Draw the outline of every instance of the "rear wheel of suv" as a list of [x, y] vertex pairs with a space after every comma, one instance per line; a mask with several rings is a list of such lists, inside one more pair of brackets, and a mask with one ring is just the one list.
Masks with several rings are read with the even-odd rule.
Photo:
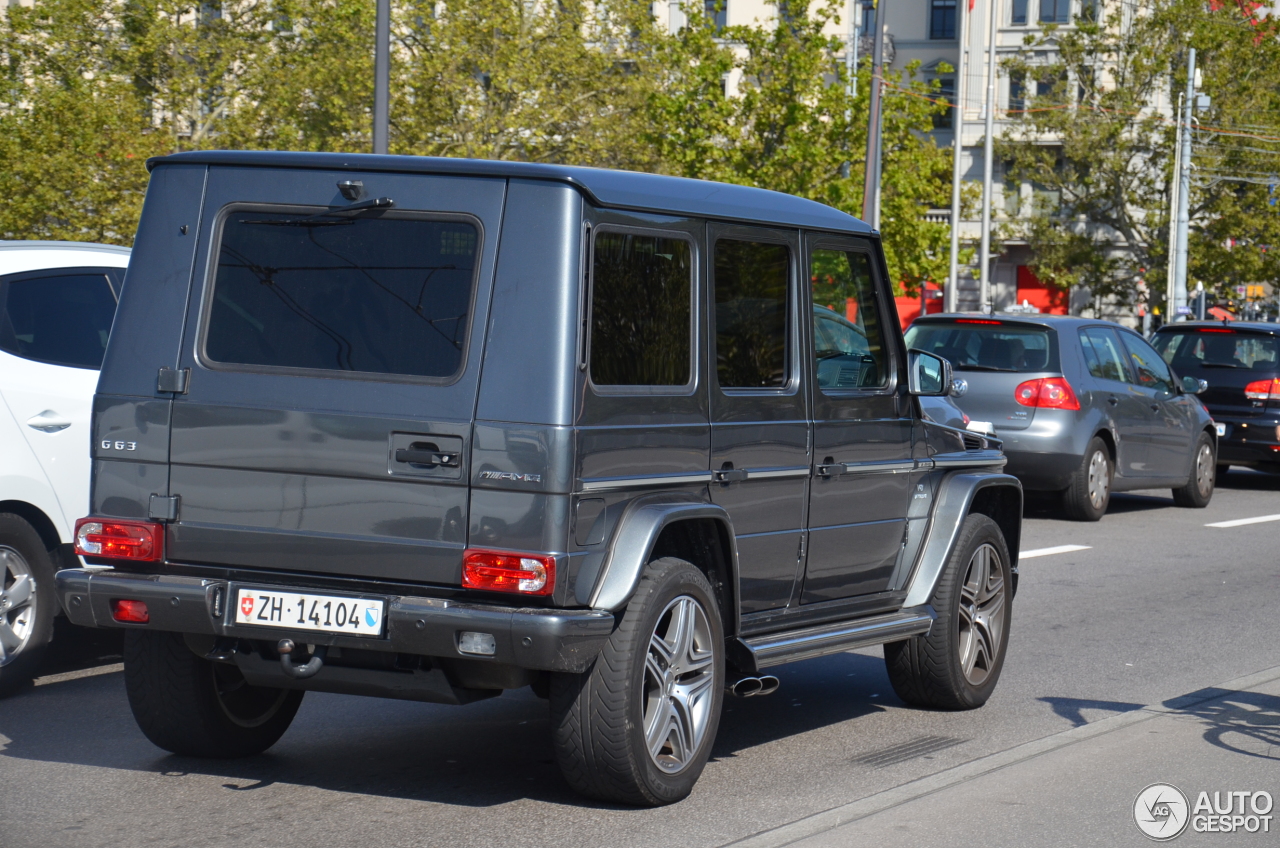
[[713, 591], [705, 576], [687, 561], [669, 557], [651, 562], [608, 643], [588, 670], [580, 674], [553, 673], [550, 692], [554, 743], [560, 768], [569, 784], [580, 793], [600, 800], [654, 806], [680, 801], [691, 792], [708, 759], [717, 732], [723, 696], [725, 650], [722, 623]]
[[992, 694], [1001, 672], [1007, 647], [1011, 617], [1011, 583], [1010, 560], [1006, 542], [997, 524], [986, 515], [972, 514], [966, 518], [952, 554], [940, 577], [931, 602], [937, 616], [928, 634], [884, 645], [884, 654], [890, 681], [897, 695], [908, 704], [938, 709], [961, 710], [981, 707]]
[[0, 513], [0, 697], [11, 694], [29, 682], [35, 674], [52, 635], [57, 603], [54, 579], [55, 568], [50, 554], [36, 530], [20, 516]]
[[141, 730], [152, 743], [175, 754], [212, 758], [237, 758], [261, 753], [279, 740], [293, 720], [303, 697], [303, 691], [249, 686], [236, 664], [206, 660], [190, 650], [181, 634], [157, 631], [131, 630], [125, 633], [124, 649], [125, 681], [130, 707]]
[[1105, 442], [1096, 435], [1090, 442], [1085, 452], [1081, 465], [1072, 476], [1070, 484], [1063, 494], [1063, 506], [1066, 516], [1072, 520], [1083, 521], [1098, 521], [1106, 513], [1109, 502], [1113, 472], [1111, 454]]
[[1195, 508], [1205, 508], [1212, 498], [1215, 484], [1216, 459], [1213, 442], [1208, 433], [1201, 433], [1196, 444], [1191, 477], [1185, 486], [1172, 490], [1174, 503], [1180, 507]]

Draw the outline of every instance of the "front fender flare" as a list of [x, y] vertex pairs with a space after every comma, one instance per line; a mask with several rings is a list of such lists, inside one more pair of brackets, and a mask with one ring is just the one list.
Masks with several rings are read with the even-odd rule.
[[[954, 547], [964, 520], [969, 514], [976, 495], [984, 489], [995, 487], [1010, 487], [1016, 489], [1019, 505], [1022, 500], [1021, 484], [1014, 476], [1000, 473], [979, 471], [958, 471], [949, 475], [942, 481], [927, 536], [915, 568], [908, 581], [904, 607], [920, 606], [929, 602], [941, 573]], [[1011, 566], [1016, 568], [1017, 554], [1015, 550]]]
[[613, 534], [609, 549], [587, 599], [587, 606], [596, 609], [616, 611], [627, 604], [638, 585], [653, 548], [664, 527], [677, 521], [708, 518], [723, 523], [729, 543], [730, 571], [734, 601], [736, 606], [737, 554], [735, 538], [730, 517], [723, 507], [700, 500], [693, 496], [673, 493], [659, 493], [638, 497], [627, 505]]

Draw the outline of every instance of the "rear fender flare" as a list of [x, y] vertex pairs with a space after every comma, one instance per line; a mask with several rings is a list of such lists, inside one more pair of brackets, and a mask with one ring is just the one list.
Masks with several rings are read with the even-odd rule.
[[[655, 545], [664, 527], [676, 522], [693, 519], [711, 519], [722, 523], [729, 544], [731, 604], [736, 611], [738, 592], [738, 566], [736, 544], [731, 519], [723, 507], [697, 499], [693, 496], [674, 493], [660, 493], [638, 497], [627, 505], [613, 533], [609, 548], [586, 602], [590, 608], [616, 611], [626, 605], [637, 587]], [[726, 622], [727, 630], [734, 623]]]
[[[1022, 488], [1016, 477], [1000, 473], [962, 470], [949, 474], [942, 482], [926, 540], [915, 568], [907, 584], [907, 594], [903, 607], [919, 606], [929, 602], [942, 571], [955, 545], [965, 518], [970, 514], [975, 497], [980, 491], [993, 487], [1009, 487], [1015, 491], [1019, 508], [1016, 515], [1021, 518]], [[1008, 539], [1012, 561], [1010, 568], [1016, 570], [1019, 539]]]

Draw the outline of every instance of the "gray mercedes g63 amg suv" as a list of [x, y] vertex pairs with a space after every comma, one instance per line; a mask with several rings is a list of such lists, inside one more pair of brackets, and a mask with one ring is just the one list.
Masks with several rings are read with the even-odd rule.
[[778, 685], [764, 670], [782, 663], [882, 643], [893, 687], [909, 703], [948, 709], [977, 708], [992, 694], [1006, 654], [1023, 497], [995, 439], [923, 421], [916, 398], [950, 391], [949, 364], [903, 346], [878, 233], [822, 204], [741, 186], [572, 167], [410, 157], [254, 152], [191, 152], [150, 161], [151, 182], [94, 404], [92, 513], [77, 524], [77, 550], [92, 567], [59, 572], [58, 594], [75, 623], [126, 629], [125, 678], [130, 705], [145, 736], [169, 752], [218, 758], [262, 752], [286, 731], [307, 689], [461, 704], [527, 685], [550, 701], [557, 754], [566, 781], [588, 796], [638, 804], [665, 804], [686, 796], [709, 759], [724, 694], [765, 693]]

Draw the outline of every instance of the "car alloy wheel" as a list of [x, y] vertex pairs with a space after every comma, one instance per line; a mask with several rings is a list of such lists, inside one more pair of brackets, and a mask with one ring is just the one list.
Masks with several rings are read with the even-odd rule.
[[1215, 480], [1215, 459], [1212, 447], [1205, 443], [1200, 446], [1196, 460], [1195, 479], [1197, 488], [1201, 496], [1207, 499], [1212, 493]]
[[18, 551], [8, 546], [0, 546], [0, 667], [7, 665], [17, 659], [29, 641], [35, 628], [37, 596], [35, 582], [31, 567]]
[[1088, 469], [1088, 493], [1090, 501], [1095, 509], [1100, 509], [1107, 501], [1110, 483], [1110, 473], [1108, 456], [1101, 450], [1096, 450], [1090, 458]]
[[998, 551], [990, 544], [982, 544], [970, 558], [962, 585], [959, 607], [959, 637], [958, 646], [961, 668], [968, 682], [976, 687], [982, 685], [995, 667], [1002, 640], [1005, 617], [1002, 612], [1006, 601], [1006, 591]]
[[649, 641], [641, 697], [644, 737], [650, 756], [659, 769], [667, 773], [676, 773], [685, 768], [699, 749], [712, 719], [715, 656], [711, 629], [706, 612], [697, 600], [687, 595], [680, 595], [670, 602], [659, 617]]

